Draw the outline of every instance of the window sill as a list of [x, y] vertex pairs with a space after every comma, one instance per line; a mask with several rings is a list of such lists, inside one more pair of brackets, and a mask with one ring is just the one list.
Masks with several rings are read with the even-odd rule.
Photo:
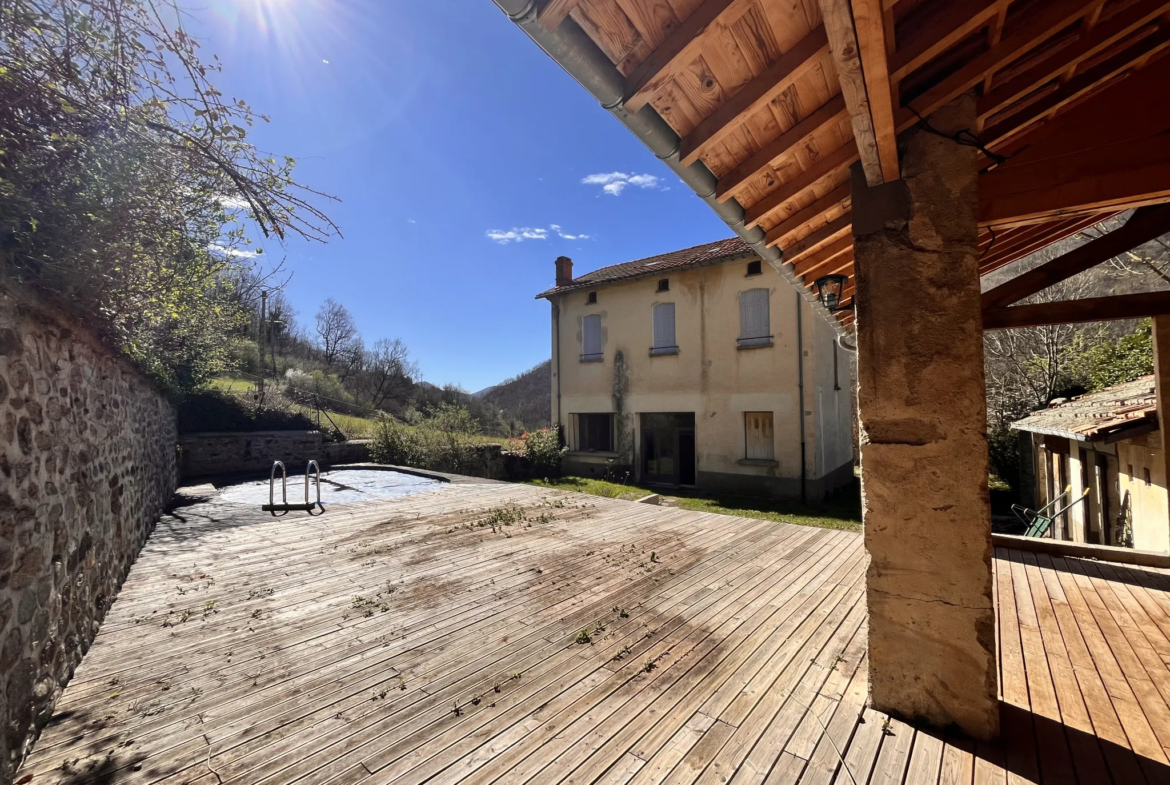
[[746, 339], [750, 342], [741, 342], [737, 344], [737, 350], [748, 350], [762, 348], [769, 348], [774, 345], [772, 339], [768, 338], [769, 339]]
[[610, 451], [594, 451], [586, 450], [584, 451], [579, 450], [575, 451], [566, 451], [566, 457], [584, 457], [609, 458], [618, 458], [618, 453]]
[[738, 465], [748, 466], [771, 467], [779, 467], [779, 462], [775, 460], [765, 459], [745, 459], [747, 458], [738, 460]]
[[599, 363], [604, 361], [604, 355], [584, 355], [580, 357], [580, 363]]
[[679, 347], [676, 346], [672, 347], [650, 348], [650, 357], [663, 356], [679, 355]]

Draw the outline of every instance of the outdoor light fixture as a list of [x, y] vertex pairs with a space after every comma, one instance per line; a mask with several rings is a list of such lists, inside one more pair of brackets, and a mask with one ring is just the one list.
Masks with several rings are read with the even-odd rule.
[[823, 306], [831, 313], [844, 310], [850, 310], [854, 307], [852, 301], [847, 305], [842, 305], [842, 296], [847, 280], [846, 276], [835, 274], [830, 274], [817, 279], [814, 284], [819, 298]]

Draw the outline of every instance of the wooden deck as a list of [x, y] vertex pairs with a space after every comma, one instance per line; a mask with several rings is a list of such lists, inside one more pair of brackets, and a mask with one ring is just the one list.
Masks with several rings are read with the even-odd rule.
[[858, 534], [676, 510], [503, 484], [454, 485], [406, 498], [276, 518], [210, 501], [180, 508], [159, 524], [17, 780], [21, 782], [220, 783], [905, 783], [1170, 782], [1170, 579], [1161, 572], [1015, 552], [997, 554], [1005, 743], [985, 746], [914, 728], [865, 707], [864, 551]]

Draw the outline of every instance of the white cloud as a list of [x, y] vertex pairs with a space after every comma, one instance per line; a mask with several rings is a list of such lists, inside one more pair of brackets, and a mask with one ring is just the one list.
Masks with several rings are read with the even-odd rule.
[[229, 247], [217, 244], [210, 244], [206, 248], [213, 253], [219, 254], [227, 257], [238, 258], [253, 258], [259, 255], [261, 251], [253, 251], [237, 248]]
[[585, 234], [571, 234], [564, 231], [560, 224], [550, 224], [548, 228], [539, 227], [535, 228], [530, 227], [514, 228], [510, 230], [503, 230], [495, 229], [485, 232], [487, 238], [502, 245], [521, 242], [528, 240], [544, 240], [549, 239], [550, 231], [560, 238], [567, 240], [580, 240], [591, 239], [591, 235]]
[[500, 244], [507, 244], [515, 242], [522, 242], [526, 240], [544, 240], [548, 238], [548, 230], [544, 228], [536, 228], [524, 227], [522, 228], [514, 228], [510, 230], [490, 230], [486, 232], [486, 236], [490, 239]]
[[330, 64], [330, 61], [326, 59], [323, 59], [322, 62], [324, 64]]
[[587, 185], [602, 185], [602, 192], [614, 196], [619, 196], [627, 186], [631, 186], [644, 189], [669, 190], [661, 185], [658, 177], [650, 174], [631, 174], [615, 171], [615, 172], [591, 174], [582, 179], [581, 183]]

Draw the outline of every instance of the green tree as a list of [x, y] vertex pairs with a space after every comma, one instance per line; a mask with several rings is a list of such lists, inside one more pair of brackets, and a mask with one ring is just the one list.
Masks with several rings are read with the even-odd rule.
[[1137, 330], [1114, 341], [1093, 344], [1083, 349], [1075, 363], [1076, 372], [1083, 379], [1088, 390], [1095, 391], [1130, 381], [1154, 372], [1153, 353], [1152, 322], [1147, 319], [1140, 324]]

